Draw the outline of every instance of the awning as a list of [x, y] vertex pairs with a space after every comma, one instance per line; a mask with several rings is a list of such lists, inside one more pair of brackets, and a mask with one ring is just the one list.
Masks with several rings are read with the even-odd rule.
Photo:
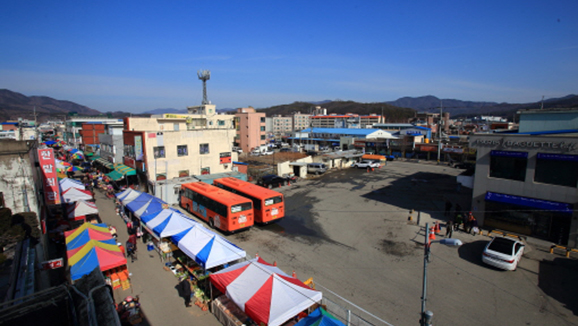
[[101, 158], [96, 159], [95, 161], [100, 164], [109, 169], [114, 169], [114, 165], [105, 159], [101, 157]]
[[124, 176], [115, 170], [113, 170], [113, 171], [107, 174], [106, 175], [111, 179], [115, 181], [117, 181], [123, 178]]
[[102, 157], [98, 156], [95, 155], [95, 156], [90, 157], [89, 159], [90, 161], [94, 161]]
[[123, 175], [129, 176], [136, 175], [136, 170], [132, 168], [122, 164], [116, 164], [114, 168], [115, 170], [116, 171]]

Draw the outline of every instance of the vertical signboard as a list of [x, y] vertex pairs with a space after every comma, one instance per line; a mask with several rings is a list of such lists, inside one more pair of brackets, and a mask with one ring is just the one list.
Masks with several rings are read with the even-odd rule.
[[143, 158], [142, 138], [142, 136], [139, 135], [134, 137], [135, 153], [135, 157], [137, 161], [141, 161]]
[[220, 164], [230, 164], [231, 162], [231, 152], [227, 152], [223, 153], [220, 153]]
[[40, 168], [42, 173], [43, 191], [44, 191], [45, 203], [48, 205], [57, 205], [61, 203], [60, 196], [59, 185], [57, 177], [54, 154], [53, 150], [50, 148], [46, 149], [38, 149], [38, 155]]

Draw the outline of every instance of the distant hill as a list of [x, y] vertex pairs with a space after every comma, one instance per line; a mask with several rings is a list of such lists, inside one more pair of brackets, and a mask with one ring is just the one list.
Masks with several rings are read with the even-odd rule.
[[[327, 114], [343, 114], [350, 113], [363, 115], [367, 115], [373, 113], [378, 114], [382, 114], [386, 117], [386, 122], [407, 122], [407, 120], [415, 115], [415, 110], [408, 108], [401, 108], [385, 103], [360, 103], [352, 101], [330, 101], [321, 105], [322, 107], [327, 109]], [[260, 112], [265, 112], [267, 116], [280, 115], [289, 116], [296, 112], [307, 113], [311, 113], [313, 110], [315, 105], [310, 102], [293, 102], [295, 103], [276, 106], [268, 108], [260, 109], [256, 110]]]
[[80, 115], [98, 115], [102, 114], [101, 112], [73, 102], [64, 100], [58, 100], [44, 96], [26, 96], [22, 94], [5, 89], [0, 89], [0, 120], [14, 120], [19, 118], [34, 119], [34, 108], [36, 108], [37, 118], [40, 122], [51, 118], [61, 118], [71, 112], [76, 112]]
[[[527, 109], [537, 109], [541, 107], [541, 101], [530, 103], [517, 104], [476, 101], [465, 101], [453, 99], [440, 99], [434, 96], [429, 95], [420, 97], [404, 97], [394, 101], [385, 102], [395, 106], [411, 108], [423, 112], [439, 112], [440, 104], [443, 105], [443, 112], [450, 112], [452, 118], [477, 115], [494, 115], [507, 117], [511, 119], [516, 111]], [[567, 108], [578, 107], [578, 96], [573, 94], [563, 97], [544, 100], [544, 108]]]

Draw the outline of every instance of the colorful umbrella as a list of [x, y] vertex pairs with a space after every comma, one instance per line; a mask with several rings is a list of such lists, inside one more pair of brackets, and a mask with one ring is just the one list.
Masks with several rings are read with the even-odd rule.
[[67, 166], [63, 169], [65, 172], [69, 172], [80, 171], [80, 168], [76, 167], [78, 166], [74, 166], [70, 165], [72, 166]]
[[57, 143], [54, 141], [50, 140], [43, 143], [44, 144], [50, 146], [54, 145], [55, 144]]
[[80, 160], [84, 159], [84, 156], [83, 155], [79, 153], [76, 153], [72, 155], [71, 158], [74, 159]]

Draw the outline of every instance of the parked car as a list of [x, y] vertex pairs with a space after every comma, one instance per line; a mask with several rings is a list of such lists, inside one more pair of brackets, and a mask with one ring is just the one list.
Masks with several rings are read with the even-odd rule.
[[393, 161], [397, 158], [393, 155], [387, 155], [386, 158], [387, 161]]
[[362, 161], [356, 162], [352, 164], [352, 167], [360, 168], [364, 169], [371, 168], [378, 168], [380, 167], [380, 163], [369, 160], [364, 160]]
[[325, 151], [323, 152], [328, 151], [330, 150], [330, 148], [326, 146], [322, 146], [318, 149], [321, 151]]
[[234, 146], [232, 149], [233, 152], [236, 152], [240, 154], [243, 153], [242, 149], [240, 147]]
[[253, 156], [259, 156], [261, 155], [261, 151], [257, 150], [259, 149], [254, 149], [256, 150], [251, 151], [250, 155]]
[[287, 179], [279, 176], [277, 175], [265, 175], [260, 178], [257, 183], [259, 185], [270, 189], [274, 187], [285, 186], [283, 185], [287, 184]]
[[308, 151], [307, 150], [306, 155], [312, 156], [316, 156], [317, 154], [317, 152], [315, 151]]
[[454, 164], [454, 168], [461, 169], [471, 169], [475, 168], [475, 163], [469, 162], [460, 162], [462, 163], [458, 163]]
[[280, 152], [290, 152], [292, 151], [291, 148], [288, 148], [284, 147], [286, 148], [282, 148], [281, 147]]
[[274, 150], [272, 149], [270, 149], [261, 154], [266, 155], [272, 155], [274, 154]]
[[307, 166], [307, 172], [316, 175], [324, 173], [327, 171], [327, 167], [325, 164], [321, 163], [308, 163]]
[[518, 264], [523, 254], [525, 245], [520, 241], [514, 239], [503, 237], [495, 237], [488, 243], [483, 252], [482, 257], [483, 262], [494, 267], [505, 270], [516, 270]]

